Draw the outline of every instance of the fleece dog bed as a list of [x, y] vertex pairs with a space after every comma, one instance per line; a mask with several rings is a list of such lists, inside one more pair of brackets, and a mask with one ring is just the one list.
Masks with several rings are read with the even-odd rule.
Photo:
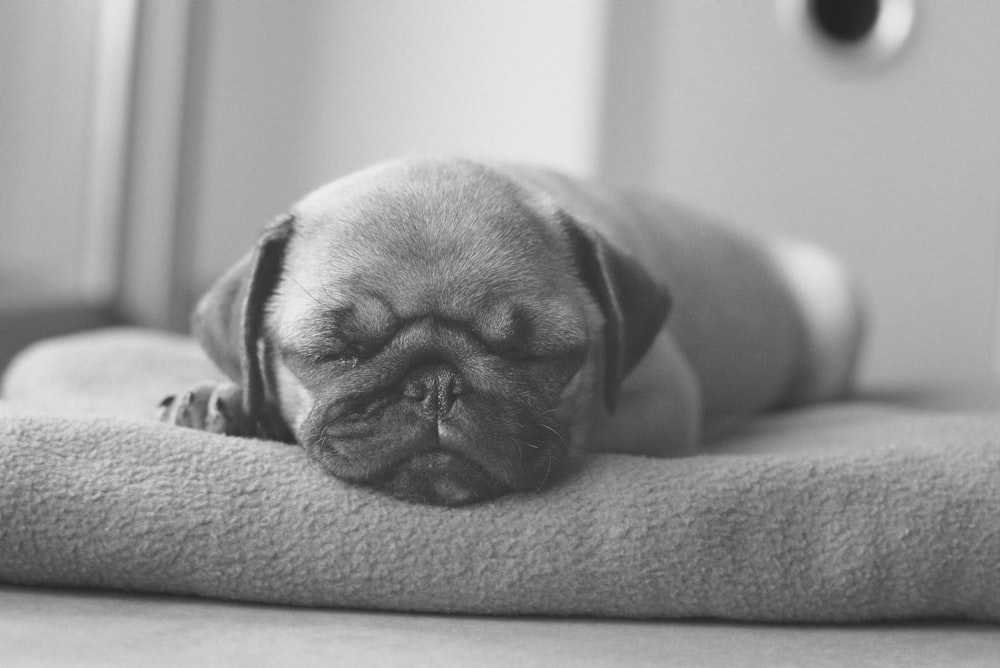
[[873, 402], [846, 403], [763, 417], [700, 456], [671, 460], [609, 455], [591, 456], [560, 484], [540, 494], [521, 494], [456, 509], [410, 505], [336, 480], [312, 469], [296, 446], [228, 437], [161, 425], [152, 419], [159, 398], [217, 372], [187, 338], [136, 330], [111, 330], [42, 342], [22, 354], [6, 372], [0, 414], [0, 581], [33, 585], [101, 587], [297, 605], [477, 613], [622, 616], [636, 618], [708, 617], [776, 621], [851, 621], [929, 617], [956, 617], [1000, 621], [1000, 413], [929, 413]]

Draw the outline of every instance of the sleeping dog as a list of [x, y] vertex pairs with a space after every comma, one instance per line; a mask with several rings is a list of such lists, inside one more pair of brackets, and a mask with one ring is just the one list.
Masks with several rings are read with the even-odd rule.
[[822, 250], [799, 242], [758, 238], [710, 223], [655, 197], [614, 192], [546, 170], [457, 159], [419, 158], [384, 163], [320, 187], [267, 227], [255, 249], [229, 270], [200, 301], [193, 318], [195, 336], [231, 382], [203, 384], [164, 401], [160, 414], [165, 422], [228, 434], [284, 440], [301, 444], [312, 463], [332, 475], [415, 502], [458, 506], [513, 491], [541, 489], [558, 475], [572, 452], [601, 451], [662, 457], [693, 453], [706, 436], [742, 417], [765, 410], [840, 397], [848, 390], [864, 323], [859, 300], [842, 268]]

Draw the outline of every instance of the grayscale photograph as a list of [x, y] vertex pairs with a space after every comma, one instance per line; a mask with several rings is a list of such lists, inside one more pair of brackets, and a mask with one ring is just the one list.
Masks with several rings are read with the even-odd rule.
[[613, 666], [999, 666], [1000, 654], [1000, 2], [970, 0], [0, 0], [0, 666], [43, 666]]

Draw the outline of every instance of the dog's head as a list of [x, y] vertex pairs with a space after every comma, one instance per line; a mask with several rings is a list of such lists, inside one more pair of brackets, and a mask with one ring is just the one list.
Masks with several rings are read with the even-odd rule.
[[309, 195], [267, 230], [253, 253], [228, 272], [199, 303], [195, 329], [214, 361], [244, 386], [244, 411], [259, 418], [256, 433], [293, 436], [315, 464], [339, 478], [371, 486], [411, 501], [453, 505], [489, 498], [509, 491], [540, 489], [561, 470], [571, 445], [596, 408], [613, 410], [622, 378], [642, 356], [666, 315], [669, 297], [637, 264], [569, 217], [543, 195], [501, 173], [475, 163], [450, 160], [417, 160], [383, 165], [334, 182]]

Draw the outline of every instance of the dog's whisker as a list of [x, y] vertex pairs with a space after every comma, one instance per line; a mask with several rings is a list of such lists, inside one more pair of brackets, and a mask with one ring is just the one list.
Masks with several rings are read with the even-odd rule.
[[332, 306], [330, 303], [324, 302], [317, 298], [308, 290], [303, 286], [301, 282], [291, 275], [287, 278], [291, 281], [301, 289], [308, 297], [321, 306], [328, 308]]
[[331, 294], [330, 289], [327, 284], [325, 280], [321, 280], [320, 285], [321, 290], [322, 289], [323, 293], [330, 301], [330, 303], [336, 303], [337, 299]]
[[548, 452], [547, 464], [546, 469], [541, 481], [536, 487], [537, 491], [542, 491], [545, 487], [551, 473], [552, 468], [553, 454], [551, 449]]
[[569, 445], [563, 436], [559, 431], [552, 427], [541, 422], [540, 426], [544, 429], [554, 434], [559, 440], [563, 447], [568, 449]]
[[313, 457], [308, 450], [305, 450], [305, 459], [308, 467], [317, 472], [323, 473], [324, 472], [321, 466]]

